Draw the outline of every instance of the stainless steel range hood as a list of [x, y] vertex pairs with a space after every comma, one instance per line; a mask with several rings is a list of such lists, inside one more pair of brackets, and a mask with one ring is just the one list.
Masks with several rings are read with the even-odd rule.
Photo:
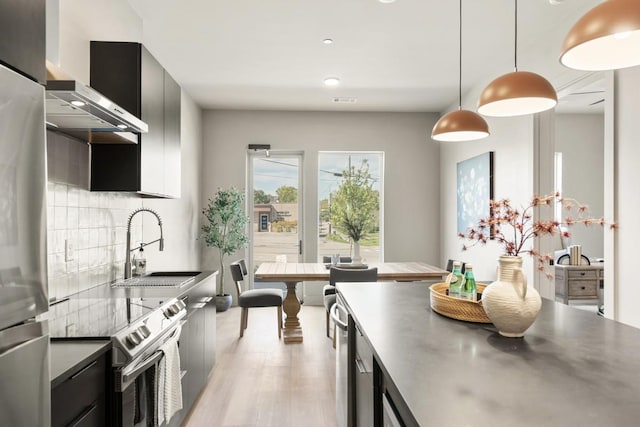
[[46, 120], [49, 127], [71, 135], [91, 143], [105, 142], [110, 143], [137, 143], [138, 139], [137, 134], [148, 132], [148, 125], [138, 118], [117, 105], [95, 90], [88, 86], [75, 80], [48, 80], [46, 88]]

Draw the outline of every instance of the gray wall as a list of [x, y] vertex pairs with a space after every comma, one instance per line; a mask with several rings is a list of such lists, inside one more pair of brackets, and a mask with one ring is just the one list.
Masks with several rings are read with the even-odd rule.
[[[563, 153], [563, 195], [572, 198], [589, 207], [589, 216], [599, 218], [603, 216], [604, 210], [604, 114], [557, 114], [555, 118], [555, 151]], [[581, 244], [583, 254], [590, 257], [604, 257], [603, 239], [604, 233], [601, 226], [589, 227], [577, 226], [571, 228], [571, 244]]]
[[[527, 206], [533, 195], [533, 148], [534, 120], [532, 116], [508, 118], [485, 118], [490, 126], [491, 135], [485, 139], [477, 141], [441, 144], [441, 192], [440, 196], [442, 256], [441, 263], [449, 259], [458, 259], [473, 264], [475, 277], [481, 281], [490, 282], [494, 280], [498, 257], [505, 252], [495, 241], [490, 241], [485, 245], [477, 245], [463, 252], [462, 247], [465, 241], [457, 238], [457, 180], [456, 173], [457, 163], [489, 151], [494, 151], [494, 199], [506, 198], [511, 200], [513, 206]], [[524, 267], [531, 282], [533, 270], [531, 257], [524, 256]]]
[[638, 186], [640, 179], [640, 169], [637, 162], [640, 157], [640, 145], [637, 140], [640, 133], [640, 123], [638, 116], [640, 109], [640, 99], [637, 95], [637, 89], [640, 85], [640, 67], [636, 67], [615, 72], [615, 86], [614, 101], [615, 119], [613, 125], [614, 138], [605, 155], [610, 162], [605, 163], [605, 177], [609, 186], [605, 195], [605, 214], [619, 223], [619, 230], [614, 233], [605, 228], [605, 257], [606, 261], [605, 278], [605, 312], [607, 316], [636, 327], [640, 327], [640, 313], [637, 302], [640, 298], [640, 288], [637, 283], [637, 265], [634, 257], [638, 250], [638, 240], [640, 236], [640, 222], [637, 217], [640, 210], [640, 200]]
[[[203, 203], [220, 187], [225, 188], [231, 186], [244, 189], [246, 185], [247, 144], [268, 142], [274, 150], [302, 151], [304, 155], [303, 165], [304, 217], [304, 259], [311, 262], [317, 260], [317, 151], [385, 151], [384, 222], [384, 261], [422, 261], [438, 265], [440, 258], [438, 194], [440, 186], [439, 146], [431, 141], [429, 135], [438, 115], [421, 113], [363, 113], [228, 111], [211, 110], [204, 113], [204, 132]], [[205, 247], [203, 262], [208, 269], [217, 266], [218, 260], [214, 250]], [[231, 281], [226, 274], [226, 291], [231, 292]]]

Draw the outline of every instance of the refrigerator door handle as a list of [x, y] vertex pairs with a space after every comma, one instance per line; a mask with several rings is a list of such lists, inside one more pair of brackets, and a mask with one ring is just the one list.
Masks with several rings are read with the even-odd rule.
[[32, 340], [43, 336], [48, 333], [45, 322], [33, 322], [23, 324], [7, 329], [0, 331], [0, 356], [25, 343]]

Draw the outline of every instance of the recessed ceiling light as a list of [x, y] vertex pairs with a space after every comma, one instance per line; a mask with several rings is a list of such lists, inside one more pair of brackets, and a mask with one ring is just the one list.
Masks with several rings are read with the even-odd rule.
[[329, 45], [333, 43], [333, 39], [329, 38], [327, 38], [322, 41], [324, 45]]
[[323, 80], [323, 81], [326, 86], [335, 86], [339, 85], [340, 81], [339, 78], [335, 77], [328, 77]]
[[87, 105], [83, 102], [78, 100], [72, 100], [71, 103], [73, 105], [79, 107], [80, 107]]
[[397, 0], [377, 0], [381, 3], [387, 4], [392, 3], [393, 3]]

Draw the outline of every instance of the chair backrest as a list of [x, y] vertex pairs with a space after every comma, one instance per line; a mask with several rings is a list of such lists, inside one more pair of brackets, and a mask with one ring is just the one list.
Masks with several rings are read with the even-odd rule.
[[[340, 256], [340, 263], [350, 263], [352, 262], [352, 258], [349, 256]], [[332, 257], [330, 256], [323, 256], [323, 263], [328, 264], [332, 263]]]
[[330, 276], [329, 281], [334, 287], [337, 282], [373, 282], [377, 281], [377, 274], [378, 270], [377, 268], [359, 269], [344, 269], [333, 267], [330, 270]]
[[[446, 271], [452, 272], [453, 270], [453, 262], [456, 260], [450, 259], [447, 261]], [[464, 274], [465, 272], [465, 264], [467, 263], [461, 262], [461, 273]]]
[[452, 272], [453, 270], [453, 264], [454, 260], [452, 259], [448, 259], [446, 269], [446, 271]]
[[237, 261], [240, 266], [241, 266], [241, 270], [243, 275], [246, 276], [248, 275], [248, 272], [246, 264], [244, 259], [241, 259]]
[[230, 268], [233, 280], [235, 284], [238, 295], [239, 297], [242, 292], [242, 288], [240, 283], [244, 281], [244, 276], [242, 270], [241, 264], [237, 261], [230, 264]]

